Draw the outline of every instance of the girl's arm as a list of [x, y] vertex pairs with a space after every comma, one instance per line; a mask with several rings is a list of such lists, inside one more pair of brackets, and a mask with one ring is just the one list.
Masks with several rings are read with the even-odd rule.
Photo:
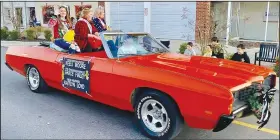
[[48, 25], [51, 29], [52, 28], [53, 35], [54, 39], [59, 38], [58, 24], [58, 20], [54, 17], [53, 17], [49, 20]]

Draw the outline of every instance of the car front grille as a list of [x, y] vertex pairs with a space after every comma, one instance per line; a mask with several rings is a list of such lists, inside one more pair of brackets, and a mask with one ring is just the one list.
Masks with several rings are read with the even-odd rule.
[[257, 89], [260, 84], [254, 83], [251, 86], [244, 88], [233, 93], [234, 101], [233, 106], [233, 110], [237, 109], [247, 104], [247, 100], [249, 99], [250, 95], [255, 93], [254, 91]]
[[251, 93], [252, 95], [252, 92], [256, 89], [258, 85], [256, 84], [252, 84], [251, 86], [244, 88], [234, 93], [234, 95], [233, 95], [235, 100], [246, 101], [249, 97]]
[[262, 83], [253, 83], [248, 87], [241, 89], [233, 93], [234, 101], [233, 106], [233, 110], [237, 109], [245, 105], [246, 105], [247, 101], [249, 98], [251, 94], [255, 94], [256, 92], [260, 92], [261, 89], [264, 92], [270, 89], [270, 86], [274, 84], [273, 81], [275, 77], [272, 77], [276, 75], [271, 75], [267, 77], [266, 77]]

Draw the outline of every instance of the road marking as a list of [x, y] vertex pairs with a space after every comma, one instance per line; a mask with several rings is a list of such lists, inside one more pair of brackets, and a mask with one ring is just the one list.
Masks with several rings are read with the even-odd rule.
[[[234, 120], [233, 123], [239, 125], [247, 127], [258, 130], [258, 127], [260, 126], [250, 124], [248, 123], [243, 122]], [[273, 134], [278, 135], [279, 135], [279, 131], [274, 130], [266, 128], [262, 128], [258, 131], [261, 131]]]

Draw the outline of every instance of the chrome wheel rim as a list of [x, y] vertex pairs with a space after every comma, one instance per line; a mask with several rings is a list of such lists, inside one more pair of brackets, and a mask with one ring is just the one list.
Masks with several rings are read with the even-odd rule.
[[143, 121], [147, 128], [154, 132], [160, 132], [164, 131], [167, 127], [168, 121], [169, 120], [167, 112], [163, 105], [157, 101], [152, 99], [150, 99], [146, 101], [141, 108], [141, 116]]
[[30, 85], [31, 89], [34, 90], [38, 88], [39, 86], [40, 78], [39, 77], [39, 73], [36, 68], [35, 69], [34, 67], [30, 69], [29, 72], [28, 78]]

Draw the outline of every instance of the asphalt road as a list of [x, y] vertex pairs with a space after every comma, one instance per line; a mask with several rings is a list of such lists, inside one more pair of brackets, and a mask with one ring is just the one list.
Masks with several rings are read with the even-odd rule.
[[[55, 91], [45, 94], [36, 94], [30, 91], [27, 86], [26, 81], [24, 77], [8, 69], [5, 65], [5, 54], [6, 48], [1, 47], [1, 139], [146, 139], [133, 124], [133, 114], [125, 111], [120, 110], [76, 96], [59, 91]], [[276, 95], [272, 110], [272, 116], [270, 122], [264, 127], [270, 130], [269, 132], [258, 131], [255, 129], [248, 127], [248, 124], [258, 125], [256, 123], [257, 119], [253, 116], [251, 116], [236, 120], [238, 121], [248, 123], [247, 125], [242, 126], [234, 123], [224, 130], [220, 132], [216, 133], [207, 130], [191, 129], [186, 126], [182, 132], [177, 138], [184, 139], [279, 139], [279, 133], [275, 134], [269, 133], [270, 131], [279, 132], [279, 90]]]

